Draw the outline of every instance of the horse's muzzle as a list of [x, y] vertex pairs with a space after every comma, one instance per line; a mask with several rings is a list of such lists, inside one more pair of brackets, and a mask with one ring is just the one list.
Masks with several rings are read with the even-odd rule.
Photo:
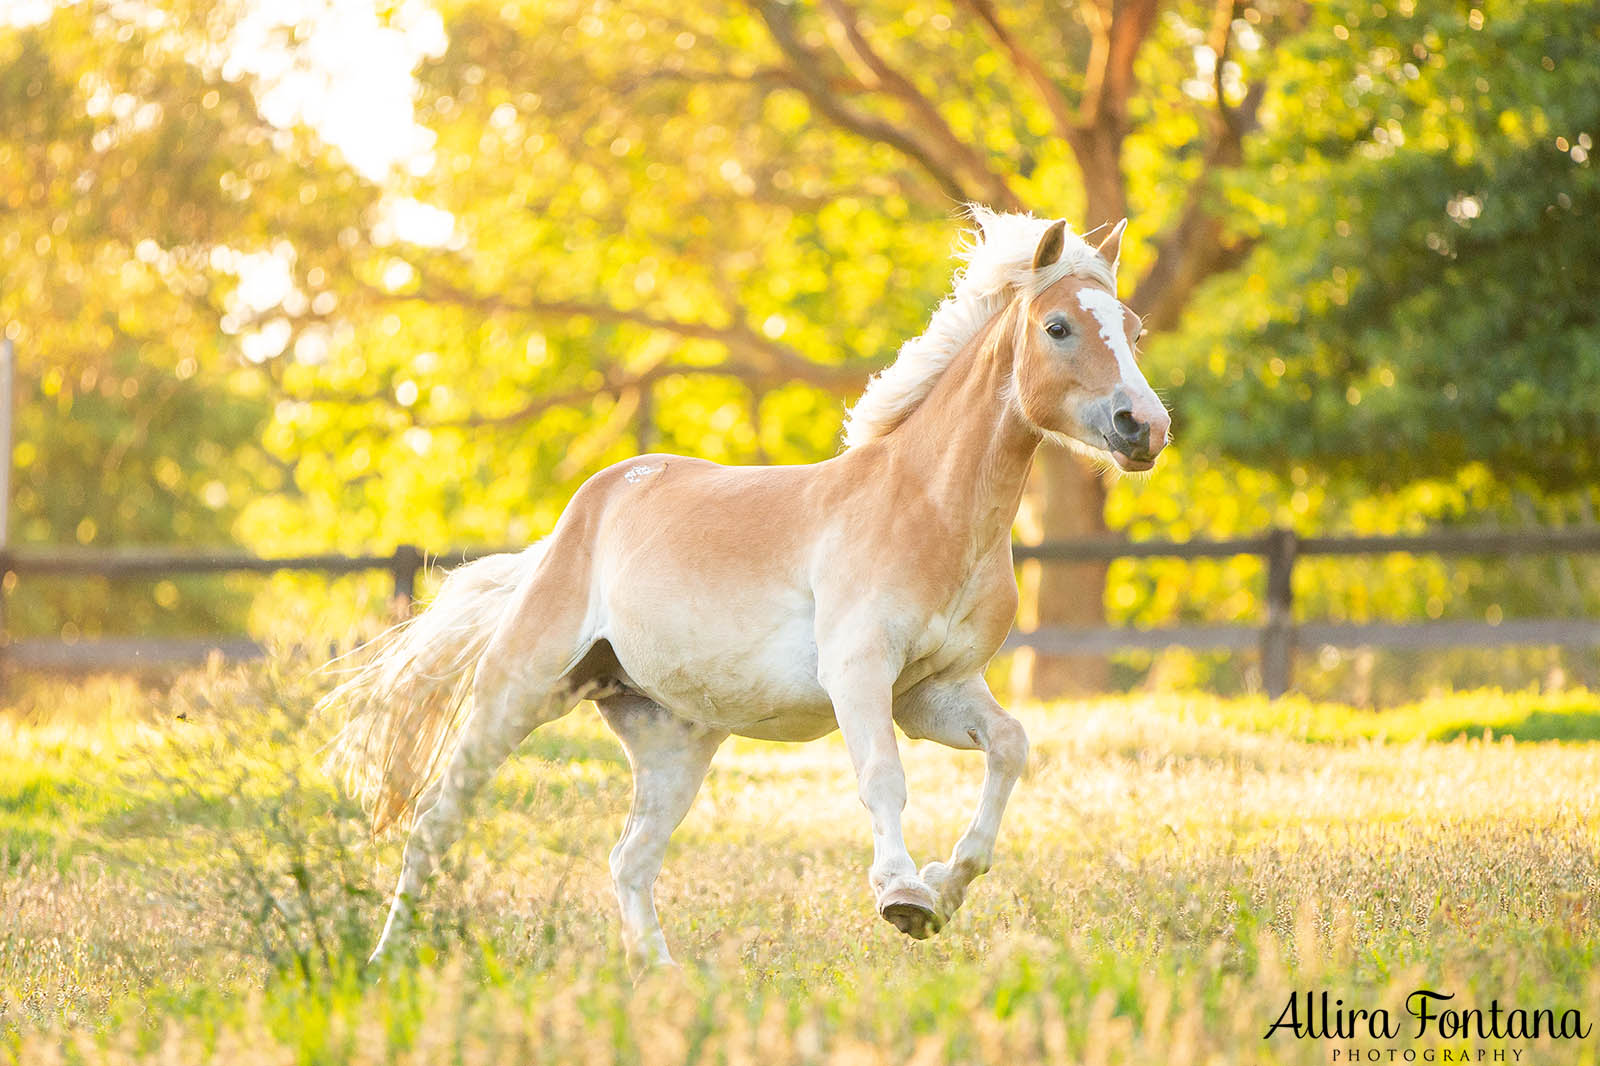
[[1143, 471], [1153, 468], [1155, 457], [1166, 447], [1171, 418], [1159, 404], [1150, 405], [1129, 399], [1119, 388], [1111, 401], [1096, 412], [1105, 446], [1121, 469], [1125, 471]]

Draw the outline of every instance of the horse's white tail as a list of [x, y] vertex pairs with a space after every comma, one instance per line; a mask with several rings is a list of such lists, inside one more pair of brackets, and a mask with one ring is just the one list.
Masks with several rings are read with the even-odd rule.
[[488, 556], [452, 570], [425, 611], [372, 640], [352, 654], [364, 661], [320, 701], [319, 710], [342, 709], [349, 717], [333, 743], [330, 764], [370, 813], [375, 834], [396, 823], [406, 826], [415, 813], [419, 798], [439, 776], [468, 710], [476, 667], [523, 577], [538, 565], [544, 551], [539, 543], [523, 551]]

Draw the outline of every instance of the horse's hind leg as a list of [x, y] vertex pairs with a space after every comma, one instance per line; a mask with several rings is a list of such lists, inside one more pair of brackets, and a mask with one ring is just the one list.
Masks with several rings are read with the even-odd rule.
[[654, 906], [653, 887], [662, 865], [670, 836], [688, 812], [716, 750], [728, 734], [678, 719], [646, 697], [628, 694], [598, 700], [601, 713], [625, 746], [634, 777], [632, 806], [621, 839], [611, 853], [610, 866], [619, 903], [629, 969], [636, 974], [651, 965], [673, 965]]
[[951, 684], [926, 684], [912, 691], [895, 710], [895, 718], [908, 737], [930, 739], [956, 749], [982, 749], [986, 756], [986, 771], [979, 803], [970, 825], [959, 839], [948, 862], [931, 862], [921, 870], [921, 878], [938, 895], [941, 920], [947, 921], [963, 901], [970, 883], [990, 868], [1001, 820], [1011, 792], [1026, 765], [1029, 744], [1021, 724], [1001, 709], [981, 677]]
[[543, 594], [537, 579], [530, 590], [518, 592], [521, 604], [506, 615], [478, 664], [473, 683], [472, 708], [441, 777], [422, 799], [404, 851], [401, 870], [388, 918], [369, 962], [381, 959], [408, 925], [414, 903], [437, 864], [461, 832], [470, 801], [523, 740], [537, 727], [565, 715], [580, 698], [562, 674], [575, 655], [582, 608], [563, 610], [558, 596]]

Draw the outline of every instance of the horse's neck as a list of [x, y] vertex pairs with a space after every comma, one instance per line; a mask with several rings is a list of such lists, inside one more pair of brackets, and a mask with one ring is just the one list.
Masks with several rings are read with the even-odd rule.
[[1011, 381], [1015, 307], [1003, 311], [952, 360], [925, 400], [883, 442], [898, 467], [913, 473], [953, 528], [968, 528], [980, 553], [1009, 536], [1040, 435], [1020, 415]]

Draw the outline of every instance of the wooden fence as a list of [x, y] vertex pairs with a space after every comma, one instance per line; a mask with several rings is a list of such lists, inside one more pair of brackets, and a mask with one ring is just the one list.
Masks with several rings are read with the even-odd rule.
[[[1600, 618], [1541, 618], [1506, 620], [1349, 623], [1296, 620], [1292, 572], [1300, 557], [1405, 554], [1504, 556], [1600, 552], [1600, 527], [1533, 530], [1448, 530], [1412, 536], [1302, 537], [1281, 528], [1256, 537], [1222, 540], [1161, 541], [1083, 540], [1014, 547], [1015, 558], [1046, 563], [1104, 563], [1120, 559], [1264, 557], [1266, 564], [1265, 613], [1257, 625], [1186, 625], [1149, 629], [1113, 627], [1012, 632], [1006, 647], [1030, 647], [1049, 653], [1096, 653], [1177, 647], [1201, 650], [1259, 651], [1265, 690], [1275, 697], [1291, 689], [1296, 647], [1384, 647], [1408, 649], [1511, 646], [1600, 646]], [[321, 554], [280, 558], [157, 550], [95, 552], [46, 550], [0, 552], [5, 584], [46, 575], [110, 578], [167, 578], [178, 574], [305, 571], [336, 575], [387, 570], [392, 576], [396, 598], [409, 605], [426, 558], [418, 547], [405, 545], [386, 555]], [[244, 658], [261, 654], [262, 648], [245, 637], [161, 638], [105, 638], [75, 642], [29, 639], [9, 641], [0, 627], [0, 656], [10, 668], [79, 671], [124, 669], [200, 661], [217, 650], [227, 657]], [[468, 550], [439, 557], [455, 563], [483, 556], [487, 550]]]

